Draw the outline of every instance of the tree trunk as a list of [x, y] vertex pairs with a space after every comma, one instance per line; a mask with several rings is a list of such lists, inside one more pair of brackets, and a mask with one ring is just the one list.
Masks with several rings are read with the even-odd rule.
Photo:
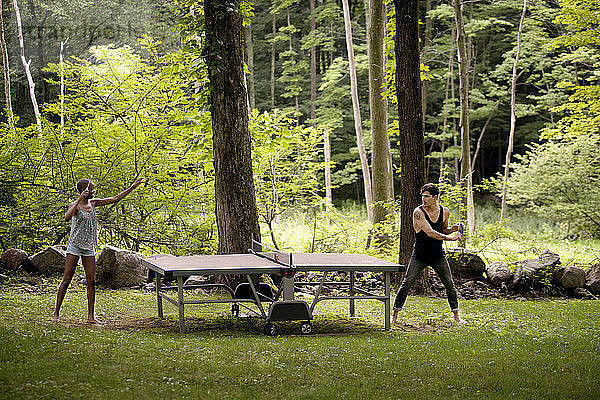
[[471, 162], [470, 159], [469, 107], [468, 84], [469, 75], [468, 71], [469, 65], [469, 60], [467, 59], [466, 38], [464, 27], [462, 7], [461, 0], [454, 0], [454, 6], [456, 26], [459, 69], [460, 126], [461, 136], [461, 165], [460, 172], [461, 184], [466, 191], [463, 201], [466, 201], [466, 211], [467, 223], [470, 235], [473, 235], [475, 231], [475, 213], [473, 199]]
[[249, 105], [251, 110], [256, 109], [255, 98], [254, 71], [254, 53], [252, 35], [252, 29], [251, 25], [244, 28], [244, 34], [246, 54], [247, 66], [250, 73], [246, 75], [247, 77], [248, 91]]
[[59, 59], [60, 71], [60, 75], [61, 73], [60, 80], [60, 117], [61, 135], [64, 134], [64, 94], [65, 96], [64, 89], [65, 89], [64, 82], [64, 62], [63, 64], [65, 47], [68, 40], [61, 42]]
[[390, 186], [392, 172], [390, 168], [390, 146], [387, 128], [387, 102], [382, 94], [385, 81], [385, 70], [384, 41], [386, 17], [386, 11], [383, 2], [379, 0], [368, 0], [366, 5], [367, 11], [367, 33], [369, 68], [369, 95], [372, 142], [373, 200], [374, 204], [373, 223], [383, 222], [392, 211], [393, 195], [393, 190]]
[[471, 163], [471, 170], [475, 170], [476, 163], [479, 152], [481, 147], [481, 143], [485, 132], [491, 120], [501, 101], [499, 100], [498, 100], [489, 115], [480, 133], [479, 137], [477, 141], [476, 147]]
[[[421, 50], [421, 54], [425, 54], [426, 48], [430, 46], [431, 42], [431, 35], [432, 23], [431, 18], [427, 17], [427, 13], [431, 10], [431, 0], [425, 0], [425, 27], [421, 42], [422, 49]], [[422, 104], [423, 123], [425, 123], [425, 119], [427, 114], [427, 103], [428, 83], [427, 79], [421, 82], [422, 94], [421, 98]]]
[[0, 0], [0, 49], [2, 53], [3, 74], [4, 80], [5, 103], [6, 105], [8, 123], [11, 128], [14, 128], [14, 122], [12, 104], [11, 94], [10, 71], [8, 54], [5, 36], [4, 22], [2, 13], [3, 7], [3, 2], [4, 1]]
[[332, 199], [331, 171], [331, 156], [330, 133], [330, 129], [325, 127], [324, 138], [324, 144], [325, 176], [325, 185], [326, 199], [325, 197], [326, 205], [326, 211], [330, 213], [333, 204]]
[[[316, 59], [317, 59], [315, 46], [311, 46], [310, 55], [310, 118], [312, 121], [312, 126], [316, 126], [315, 120], [316, 118], [316, 84], [317, 86], [316, 77], [316, 70], [317, 72], [316, 63]], [[310, 0], [311, 26], [311, 32], [314, 32], [316, 29], [316, 19], [314, 15], [315, 4], [315, 0]]]
[[521, 48], [521, 35], [526, 12], [527, 10], [527, 0], [524, 0], [517, 38], [517, 44], [514, 64], [513, 65], [511, 87], [511, 115], [509, 139], [506, 155], [502, 194], [502, 198], [500, 219], [500, 223], [504, 222], [506, 211], [506, 199], [510, 165], [510, 161], [512, 154], [514, 143], [514, 135], [516, 127], [516, 91], [517, 69]]
[[373, 202], [371, 178], [370, 170], [365, 148], [362, 127], [362, 122], [359, 103], [356, 73], [356, 68], [354, 56], [351, 25], [350, 12], [348, 4], [348, 0], [342, 0], [346, 36], [346, 40], [349, 63], [349, 68], [351, 87], [351, 93], [358, 150], [361, 163], [367, 211], [367, 214], [370, 221], [373, 222]]
[[17, 24], [19, 42], [20, 50], [20, 55], [21, 61], [24, 67], [28, 82], [29, 86], [29, 92], [32, 103], [33, 108], [37, 126], [40, 132], [42, 128], [41, 123], [41, 116], [38, 105], [35, 95], [35, 84], [29, 68], [31, 61], [27, 62], [25, 55], [24, 44], [21, 20], [20, 13], [17, 0], [12, 0], [13, 5], [15, 12], [15, 17]]
[[399, 137], [401, 168], [400, 242], [399, 259], [401, 264], [407, 265], [411, 256], [414, 240], [414, 229], [412, 223], [412, 212], [420, 203], [420, 189], [424, 182], [424, 137], [422, 120], [421, 97], [420, 62], [418, 31], [418, 0], [394, 0], [396, 15], [395, 53], [396, 59], [396, 91], [398, 107], [399, 125]]
[[277, 33], [276, 20], [276, 16], [274, 13], [272, 16], [272, 30], [273, 40], [271, 44], [271, 64], [270, 85], [271, 105], [271, 109], [275, 109], [275, 77], [276, 55], [276, 44], [274, 39]]
[[443, 133], [441, 141], [440, 169], [440, 179], [444, 168], [444, 157], [445, 139], [447, 130], [448, 122], [448, 108], [449, 96], [450, 82], [452, 78], [452, 74], [453, 54], [453, 47], [451, 46], [449, 55], [448, 60], [448, 75], [446, 79], [445, 92], [444, 104], [443, 115], [443, 127], [442, 131]]
[[247, 99], [244, 85], [242, 24], [239, 3], [235, 1], [205, 0], [204, 5], [206, 29], [206, 59], [211, 87], [211, 108], [214, 155], [216, 212], [219, 241], [218, 254], [245, 253], [251, 248], [251, 239], [260, 239], [260, 232], [254, 187], [251, 157], [251, 144], [248, 123]]

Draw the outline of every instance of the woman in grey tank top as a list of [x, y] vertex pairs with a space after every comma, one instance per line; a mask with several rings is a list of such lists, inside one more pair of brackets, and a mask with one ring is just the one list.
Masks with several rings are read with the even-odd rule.
[[75, 271], [76, 266], [80, 257], [85, 271], [87, 288], [88, 311], [87, 322], [97, 324], [101, 323], [94, 317], [95, 291], [95, 273], [96, 269], [95, 250], [97, 242], [97, 221], [95, 207], [115, 203], [119, 201], [140, 185], [145, 182], [145, 178], [139, 178], [128, 188], [117, 195], [109, 198], [93, 198], [94, 192], [94, 183], [88, 179], [81, 179], [77, 184], [77, 188], [80, 194], [76, 201], [69, 204], [65, 217], [67, 221], [71, 220], [71, 228], [66, 257], [64, 275], [58, 290], [56, 305], [52, 319], [54, 323], [59, 321], [59, 312], [67, 290]]

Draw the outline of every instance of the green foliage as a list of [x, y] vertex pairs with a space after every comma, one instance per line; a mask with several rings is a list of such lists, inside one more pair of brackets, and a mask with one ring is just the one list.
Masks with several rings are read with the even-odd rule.
[[563, 222], [565, 236], [573, 231], [587, 232], [596, 237], [600, 237], [600, 200], [596, 195], [600, 182], [598, 172], [600, 161], [598, 150], [600, 146], [600, 135], [590, 137], [583, 136], [567, 141], [552, 141], [532, 146], [530, 151], [520, 158], [514, 167], [509, 184], [509, 204], [529, 209], [538, 217]]
[[554, 22], [565, 25], [569, 33], [559, 37], [555, 42], [555, 46], [572, 46], [579, 47], [589, 45], [600, 45], [600, 32], [598, 28], [600, 21], [600, 6], [596, 0], [559, 0], [561, 11]]
[[323, 134], [322, 130], [309, 127], [296, 126], [295, 121], [285, 114], [275, 114], [261, 113], [254, 109], [249, 126], [252, 139], [252, 156], [254, 177], [258, 209], [261, 220], [272, 230], [272, 223], [276, 217], [293, 208], [297, 210], [307, 207], [318, 205], [322, 199], [318, 196], [319, 183], [317, 179], [317, 172], [324, 168], [316, 152], [323, 140]]
[[[600, 238], [600, 201], [590, 193], [596, 192], [600, 181], [598, 174], [600, 163], [600, 87], [597, 83], [600, 77], [593, 69], [576, 76], [564, 77], [557, 87], [571, 93], [567, 101], [560, 105], [552, 107], [550, 111], [562, 114], [563, 118], [542, 131], [542, 138], [548, 142], [533, 145], [514, 167], [514, 172], [509, 183], [509, 199], [511, 204], [525, 207], [537, 215], [562, 223], [567, 235], [573, 231], [585, 232]], [[553, 43], [554, 47], [575, 46], [575, 51], [562, 57], [563, 61], [578, 68], [582, 65], [600, 67], [600, 57], [597, 46], [600, 42], [600, 34], [594, 21], [598, 20], [599, 7], [596, 2], [574, 0], [561, 2], [561, 10], [555, 21], [566, 25], [569, 34], [556, 39]]]
[[[8, 172], [17, 207], [1, 207], [2, 229], [0, 234], [7, 245], [23, 248], [32, 253], [47, 244], [64, 242], [69, 229], [63, 217], [67, 204], [76, 197], [75, 184], [81, 177], [95, 180], [97, 197], [111, 197], [128, 186], [138, 177], [145, 176], [149, 181], [120, 204], [99, 209], [99, 243], [109, 243], [126, 248], [156, 252], [165, 250], [176, 254], [192, 252], [212, 252], [215, 244], [212, 226], [214, 222], [211, 177], [210, 125], [207, 114], [198, 114], [194, 102], [186, 94], [187, 82], [172, 74], [172, 68], [155, 56], [145, 60], [128, 47], [99, 46], [91, 48], [92, 61], [74, 59], [65, 63], [65, 93], [64, 128], [54, 122], [61, 113], [60, 102], [46, 104], [44, 130], [38, 134], [29, 129], [17, 129], [3, 144], [2, 160], [10, 165]], [[146, 39], [144, 45], [151, 55], [156, 43]], [[49, 70], [58, 74], [58, 65], [50, 65]], [[24, 164], [15, 165], [18, 159]]]

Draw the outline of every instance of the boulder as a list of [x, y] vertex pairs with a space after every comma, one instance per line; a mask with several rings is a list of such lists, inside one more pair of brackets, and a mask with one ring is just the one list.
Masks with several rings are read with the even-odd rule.
[[446, 255], [454, 278], [460, 280], [484, 280], [483, 274], [486, 270], [486, 265], [479, 255], [473, 251], [460, 248], [455, 248], [453, 249], [446, 250]]
[[200, 285], [208, 283], [208, 279], [206, 276], [198, 275], [192, 275], [185, 281], [184, 285]]
[[516, 267], [511, 286], [517, 290], [523, 291], [532, 287], [537, 287], [550, 282], [556, 268], [560, 263], [560, 257], [558, 254], [546, 249], [542, 251], [542, 252], [538, 258], [519, 261], [515, 263]]
[[499, 261], [491, 263], [486, 270], [486, 275], [490, 283], [491, 283], [495, 286], [500, 286], [504, 283], [512, 282], [513, 277], [513, 272], [509, 266], [509, 265], [503, 262], [497, 262]]
[[62, 274], [64, 272], [66, 256], [66, 246], [62, 245], [54, 245], [56, 246], [51, 246], [33, 255], [30, 260], [36, 270], [43, 274], [48, 275]]
[[585, 286], [586, 278], [585, 272], [582, 268], [575, 266], [564, 266], [556, 269], [554, 273], [554, 282], [558, 285], [568, 289], [580, 288]]
[[18, 270], [21, 265], [24, 261], [28, 259], [28, 255], [25, 251], [18, 249], [11, 248], [2, 253], [0, 257], [0, 261], [5, 269], [9, 271], [14, 271]]
[[587, 289], [580, 287], [573, 289], [573, 297], [580, 299], [589, 300], [598, 300], [598, 297], [591, 293]]
[[596, 294], [600, 294], [600, 263], [597, 263], [588, 268], [586, 272], [586, 280], [585, 284], [591, 293]]
[[121, 249], [107, 245], [103, 247], [97, 261], [96, 280], [97, 284], [110, 288], [119, 288], [135, 286], [145, 283], [148, 273], [147, 268], [142, 263], [143, 256], [135, 252]]

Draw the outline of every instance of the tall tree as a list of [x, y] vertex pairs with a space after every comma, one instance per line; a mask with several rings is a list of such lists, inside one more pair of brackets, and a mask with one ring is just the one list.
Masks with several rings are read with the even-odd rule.
[[[311, 125], [315, 126], [316, 110], [316, 81], [317, 77], [316, 66], [316, 46], [313, 44], [310, 48], [310, 119], [313, 121]], [[316, 32], [316, 19], [314, 14], [315, 10], [315, 0], [310, 0], [310, 17], [311, 33]]]
[[10, 74], [9, 61], [7, 47], [5, 37], [5, 33], [4, 22], [2, 13], [3, 9], [3, 2], [4, 1], [0, 0], [0, 50], [2, 54], [3, 73], [4, 83], [5, 101], [5, 105], [8, 115], [8, 121], [10, 126], [14, 125], [13, 124], [13, 115], [11, 95]]
[[414, 241], [414, 231], [412, 223], [412, 211], [421, 203], [419, 189], [424, 183], [425, 164], [424, 159], [425, 154], [421, 94], [421, 73], [420, 69], [418, 0], [394, 0], [396, 19], [395, 52], [396, 62], [396, 73], [395, 77], [399, 124], [399, 140], [401, 168], [400, 241], [399, 258], [401, 264], [408, 265]]
[[23, 34], [22, 26], [21, 22], [20, 11], [17, 0], [12, 0], [13, 6], [15, 13], [15, 17], [17, 24], [18, 36], [19, 40], [20, 56], [21, 61], [25, 70], [29, 86], [29, 91], [37, 126], [39, 131], [42, 129], [41, 124], [41, 116], [38, 104], [35, 95], [35, 84], [30, 70], [30, 66], [31, 60], [27, 61], [25, 56], [25, 52]]
[[469, 61], [467, 55], [467, 49], [466, 36], [463, 15], [463, 7], [462, 0], [454, 0], [454, 10], [456, 25], [456, 36], [458, 52], [459, 76], [460, 121], [459, 121], [461, 136], [461, 168], [460, 172], [461, 184], [465, 190], [464, 198], [466, 201], [466, 207], [467, 223], [470, 235], [473, 235], [475, 228], [475, 213], [473, 199], [472, 176], [470, 146], [470, 138], [469, 127], [470, 123], [469, 104]]
[[373, 214], [373, 223], [382, 222], [392, 212], [393, 192], [393, 181], [392, 176], [390, 146], [387, 128], [387, 102], [382, 94], [385, 81], [385, 71], [384, 44], [386, 17], [385, 5], [382, 0], [368, 0], [365, 4], [367, 8], [367, 33], [369, 68], [369, 96], [372, 142], [372, 177], [374, 209]]
[[248, 111], [243, 68], [243, 44], [242, 19], [239, 0], [204, 0], [206, 32], [206, 59], [211, 89], [210, 93], [213, 136], [213, 151], [214, 155], [216, 212], [220, 254], [237, 253], [245, 253], [251, 246], [251, 238], [260, 238], [257, 207], [253, 179], [251, 156], [251, 144], [248, 123]]
[[511, 158], [514, 144], [514, 137], [516, 126], [516, 93], [517, 69], [521, 48], [521, 37], [525, 16], [527, 9], [527, 0], [524, 0], [517, 38], [515, 58], [512, 71], [511, 90], [511, 106], [510, 125], [509, 140], [506, 155], [504, 175], [503, 179], [501, 208], [500, 217], [500, 223], [504, 222], [507, 204], [506, 201]]
[[362, 127], [362, 122], [358, 94], [358, 84], [356, 76], [356, 65], [355, 61], [352, 34], [352, 30], [348, 0], [342, 0], [346, 38], [346, 44], [348, 53], [351, 90], [351, 94], [357, 143], [362, 170], [365, 196], [368, 218], [373, 223], [373, 195], [370, 168], [365, 148]]

